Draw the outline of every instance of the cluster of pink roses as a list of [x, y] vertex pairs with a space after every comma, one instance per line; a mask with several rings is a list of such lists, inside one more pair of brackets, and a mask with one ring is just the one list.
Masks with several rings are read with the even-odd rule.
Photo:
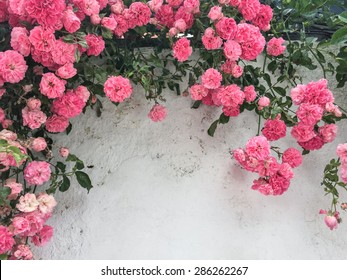
[[306, 85], [299, 85], [291, 90], [291, 97], [294, 104], [299, 106], [296, 112], [296, 115], [299, 121], [297, 125], [292, 128], [291, 134], [298, 142], [298, 144], [306, 150], [318, 150], [325, 144], [331, 142], [335, 139], [337, 132], [337, 126], [334, 124], [325, 124], [321, 126], [317, 126], [325, 114], [332, 114], [337, 117], [341, 117], [342, 113], [334, 103], [334, 98], [332, 93], [327, 86], [328, 82], [324, 78], [316, 82], [311, 82]]
[[253, 183], [252, 189], [256, 190], [265, 195], [281, 195], [287, 190], [290, 184], [290, 181], [293, 177], [293, 173], [292, 169], [302, 164], [302, 157], [299, 151], [293, 148], [290, 148], [285, 151], [282, 156], [282, 161], [280, 164], [276, 159], [276, 158], [270, 155], [270, 142], [263, 136], [257, 136], [250, 139], [247, 143], [245, 149], [236, 149], [233, 153], [234, 157], [242, 167], [249, 171], [258, 173], [260, 177], [256, 180]]
[[[16, 206], [17, 212], [11, 220], [12, 222], [8, 227], [0, 226], [0, 254], [9, 254], [11, 259], [22, 259], [29, 260], [33, 258], [31, 251], [27, 243], [28, 238], [35, 246], [44, 246], [51, 238], [53, 234], [53, 228], [45, 224], [47, 220], [51, 217], [52, 212], [56, 204], [54, 197], [45, 193], [41, 193], [37, 195], [31, 193], [27, 193], [20, 197]], [[5, 181], [4, 186], [11, 189], [11, 193], [8, 198], [8, 200], [16, 200], [18, 196], [22, 191], [22, 184], [16, 182], [15, 179], [9, 179]], [[2, 206], [0, 210], [0, 216], [6, 216], [11, 213], [9, 206]]]
[[341, 161], [341, 172], [340, 176], [343, 182], [346, 183], [347, 183], [347, 143], [342, 143], [344, 144], [339, 144], [337, 147], [336, 152], [339, 157]]

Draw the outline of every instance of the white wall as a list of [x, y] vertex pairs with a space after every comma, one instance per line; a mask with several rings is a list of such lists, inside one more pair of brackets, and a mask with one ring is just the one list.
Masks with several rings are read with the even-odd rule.
[[[146, 116], [152, 105], [146, 101], [142, 89], [136, 88], [131, 99], [117, 107], [104, 100], [105, 108], [101, 118], [97, 118], [94, 112], [88, 109], [85, 115], [73, 120], [74, 129], [69, 136], [57, 136], [57, 144], [69, 147], [71, 151], [84, 160], [86, 164], [96, 166], [88, 171], [95, 186], [89, 195], [75, 183], [67, 193], [57, 195], [58, 205], [54, 215], [49, 222], [55, 229], [55, 236], [49, 245], [36, 251], [36, 257], [46, 259], [338, 259], [347, 257], [347, 222], [342, 223], [337, 231], [330, 231], [323, 222], [323, 216], [317, 214], [319, 210], [330, 205], [330, 198], [325, 197], [320, 183], [324, 166], [334, 154], [337, 143], [346, 141], [346, 124], [342, 123], [338, 140], [305, 157], [303, 165], [295, 170], [295, 177], [287, 193], [279, 197], [266, 197], [250, 189], [251, 184], [256, 175], [240, 169], [228, 154], [228, 150], [244, 146], [246, 140], [255, 135], [257, 128], [257, 118], [254, 113], [247, 112], [218, 128], [214, 138], [207, 135], [208, 126], [220, 115], [220, 109], [203, 106], [196, 110], [190, 109], [191, 101], [189, 97], [178, 97], [172, 92], [165, 93], [169, 110], [168, 118], [163, 123], [153, 123]], [[306, 81], [321, 77], [318, 72], [302, 71]], [[290, 145], [298, 146], [289, 138], [279, 144], [284, 149]], [[340, 100], [346, 105], [345, 92], [340, 91]]]

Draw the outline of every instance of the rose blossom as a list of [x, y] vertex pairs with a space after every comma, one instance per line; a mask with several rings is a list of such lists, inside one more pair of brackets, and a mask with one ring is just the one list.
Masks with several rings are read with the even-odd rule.
[[240, 87], [235, 84], [231, 84], [231, 85], [221, 87], [217, 92], [217, 96], [221, 104], [222, 105], [228, 107], [237, 107], [243, 103], [244, 101], [245, 96], [243, 92], [240, 88]]
[[203, 36], [202, 37], [202, 42], [204, 46], [207, 50], [212, 50], [217, 49], [221, 47], [223, 43], [223, 41], [219, 36], [215, 36], [215, 33], [213, 29], [211, 28], [207, 28], [205, 31]]
[[227, 59], [234, 60], [234, 61], [238, 60], [242, 52], [240, 44], [233, 40], [229, 40], [224, 43], [224, 49], [223, 47], [224, 54]]
[[312, 126], [322, 119], [323, 115], [323, 109], [321, 106], [314, 104], [302, 103], [296, 113], [297, 116], [300, 121], [304, 124], [309, 126], [311, 125]]
[[28, 126], [31, 129], [36, 129], [46, 122], [47, 118], [47, 117], [40, 109], [36, 110], [30, 110], [26, 105], [22, 111], [23, 124], [24, 126]]
[[53, 31], [50, 29], [45, 29], [40, 26], [36, 26], [30, 31], [29, 40], [33, 47], [36, 51], [49, 52], [51, 51], [54, 46], [56, 42], [56, 40]]
[[27, 29], [23, 27], [14, 27], [11, 32], [11, 47], [25, 57], [29, 56], [30, 52], [31, 45], [28, 37], [29, 33]]
[[187, 25], [185, 21], [183, 20], [185, 19], [179, 19], [174, 22], [174, 27], [180, 32], [185, 32], [187, 28]]
[[105, 47], [105, 43], [101, 36], [99, 36], [92, 34], [88, 34], [85, 38], [88, 45], [87, 54], [89, 56], [93, 55], [94, 56], [98, 56], [103, 51]]
[[255, 89], [253, 85], [248, 86], [244, 87], [245, 100], [249, 103], [255, 100], [257, 95]]
[[338, 128], [337, 125], [333, 124], [326, 124], [318, 129], [318, 131], [322, 138], [324, 142], [325, 143], [329, 143], [333, 141], [336, 137]]
[[51, 51], [52, 55], [52, 58], [55, 63], [62, 66], [66, 64], [67, 63], [74, 63], [75, 61], [75, 55], [76, 45], [72, 44], [68, 44], [61, 39], [57, 40], [54, 46]]
[[39, 152], [45, 150], [47, 146], [47, 144], [44, 138], [40, 137], [36, 138], [34, 138], [31, 143], [31, 150], [32, 148], [35, 152]]
[[297, 149], [293, 148], [287, 148], [289, 149], [285, 150], [282, 156], [282, 161], [283, 163], [287, 163], [293, 168], [300, 166], [302, 163], [302, 156], [300, 152]]
[[113, 102], [122, 102], [132, 94], [132, 90], [133, 90], [131, 85], [129, 79], [125, 78], [121, 76], [110, 76], [106, 81], [104, 85], [104, 91], [107, 97]]
[[274, 121], [270, 119], [265, 122], [264, 127], [262, 130], [263, 135], [270, 141], [274, 141], [284, 137], [286, 136], [286, 128], [287, 128], [285, 123], [277, 117]]
[[77, 69], [75, 69], [72, 63], [66, 63], [66, 64], [62, 66], [56, 71], [56, 75], [63, 79], [69, 79], [73, 77], [77, 74]]
[[17, 216], [13, 218], [12, 223], [13, 229], [14, 227], [13, 233], [16, 235], [25, 233], [25, 232], [30, 230], [30, 225], [28, 220], [24, 217]]
[[212, 8], [211, 6], [210, 12], [209, 10], [208, 17], [213, 21], [215, 21], [221, 19], [223, 17], [222, 8], [223, 7], [217, 6], [213, 6]]
[[35, 211], [38, 207], [39, 204], [36, 198], [35, 194], [30, 193], [26, 193], [25, 195], [20, 197], [18, 204], [16, 205], [17, 209], [21, 211], [26, 213]]
[[78, 86], [74, 91], [76, 94], [78, 96], [86, 103], [88, 100], [90, 96], [90, 93], [88, 89], [86, 88], [88, 87], [82, 86]]
[[44, 95], [51, 99], [63, 96], [65, 89], [66, 81], [62, 80], [57, 77], [52, 73], [44, 73], [42, 77], [40, 84], [40, 92]]
[[238, 78], [242, 76], [243, 72], [243, 68], [239, 65], [235, 65], [233, 68], [231, 73], [234, 78]]
[[[163, 4], [163, 0], [150, 0], [152, 1], [148, 1], [147, 3], [151, 10], [156, 13]], [[113, 7], [112, 5], [111, 9]]]
[[33, 259], [33, 255], [28, 245], [20, 244], [14, 249], [13, 253], [13, 257], [14, 257], [18, 260], [31, 260]]
[[130, 17], [131, 15], [130, 21], [134, 27], [137, 26], [142, 26], [146, 25], [149, 21], [151, 16], [151, 12], [149, 7], [144, 3], [140, 2], [133, 2], [129, 7], [129, 11]]
[[68, 157], [69, 153], [69, 150], [67, 148], [63, 147], [62, 146], [59, 150], [60, 155], [65, 158]]
[[205, 71], [205, 72], [202, 76], [201, 81], [202, 79], [202, 85], [208, 89], [216, 89], [220, 87], [222, 79], [222, 76], [216, 69], [210, 68]]
[[271, 55], [272, 56], [278, 56], [284, 53], [286, 47], [282, 45], [285, 41], [283, 38], [272, 38], [268, 43], [266, 48], [267, 54]]
[[33, 161], [28, 164], [24, 170], [24, 178], [29, 185], [41, 185], [49, 180], [51, 175], [50, 164], [46, 162], [42, 161]]
[[85, 105], [85, 103], [74, 91], [70, 90], [68, 90], [65, 95], [61, 96], [63, 97], [58, 98], [53, 101], [51, 111], [56, 114], [68, 118], [72, 118], [77, 116], [81, 114], [83, 109]]
[[184, 3], [183, 3], [185, 10], [189, 13], [190, 13], [194, 14], [199, 12], [200, 1], [198, 0], [184, 0]]
[[174, 21], [175, 21], [173, 8], [171, 6], [164, 4], [166, 5], [162, 5], [158, 10], [155, 15], [155, 17], [160, 25], [166, 26], [169, 28], [173, 27]]
[[305, 102], [306, 96], [306, 85], [298, 84], [295, 88], [291, 89], [291, 97], [295, 105], [299, 105], [304, 102]]
[[239, 3], [238, 8], [245, 20], [249, 21], [254, 19], [260, 11], [261, 5], [259, 1], [260, 0], [241, 0], [240, 5]]
[[101, 25], [105, 27], [106, 28], [111, 29], [109, 30], [114, 31], [117, 26], [117, 24], [116, 20], [112, 17], [103, 17], [101, 21]]
[[63, 132], [69, 125], [69, 119], [63, 116], [58, 116], [60, 115], [53, 114], [52, 116], [48, 118], [45, 124], [46, 130], [52, 133], [54, 133]]
[[271, 7], [270, 6], [261, 4], [260, 7], [260, 11], [252, 21], [252, 23], [258, 27], [263, 31], [268, 31], [270, 28], [270, 23], [272, 19], [273, 15], [273, 12]]
[[13, 234], [9, 231], [7, 227], [0, 225], [0, 254], [4, 254], [11, 250], [15, 243], [14, 239], [13, 238]]
[[37, 246], [43, 246], [47, 243], [49, 242], [53, 235], [53, 229], [51, 226], [45, 225], [37, 234], [31, 237], [31, 241]]
[[268, 107], [270, 104], [270, 99], [268, 97], [264, 96], [263, 96], [259, 98], [258, 103], [258, 109], [261, 110], [265, 107]]
[[148, 116], [152, 121], [157, 122], [161, 121], [165, 119], [167, 115], [167, 111], [166, 107], [163, 106], [159, 104], [155, 104], [152, 108], [148, 114]]
[[180, 62], [186, 61], [192, 53], [192, 48], [190, 45], [190, 41], [186, 38], [181, 38], [174, 44], [173, 49], [173, 56]]
[[57, 205], [57, 203], [52, 195], [49, 195], [45, 193], [41, 193], [37, 196], [37, 200], [39, 204], [38, 207], [39, 211], [44, 214], [51, 213], [56, 205]]
[[263, 160], [270, 155], [270, 146], [268, 140], [263, 136], [256, 136], [248, 140], [248, 141], [246, 145], [246, 153], [250, 156], [255, 158], [259, 160]]
[[309, 126], [299, 123], [299, 124], [293, 127], [291, 131], [291, 134], [297, 141], [304, 142], [308, 141], [314, 137], [315, 137], [315, 134], [311, 126]]
[[194, 100], [200, 100], [204, 97], [208, 95], [208, 90], [203, 86], [199, 84], [194, 84], [196, 85], [191, 86], [189, 90], [191, 95], [191, 98]]
[[66, 9], [63, 15], [62, 21], [65, 29], [70, 33], [73, 33], [80, 29], [81, 23], [81, 21], [76, 15], [73, 11], [73, 10], [69, 8], [70, 9]]
[[26, 71], [27, 71], [28, 67], [24, 58], [19, 52], [11, 50], [8, 50], [4, 52], [0, 52], [0, 76], [4, 81], [5, 82], [13, 83], [17, 83], [24, 79]]
[[13, 200], [17, 199], [19, 193], [22, 191], [23, 187], [21, 183], [17, 183], [15, 178], [10, 178], [5, 181], [4, 186], [9, 188], [11, 189], [11, 193], [8, 195], [7, 199], [9, 200]]
[[324, 144], [324, 142], [321, 136], [320, 135], [316, 135], [316, 136], [307, 141], [303, 142], [298, 141], [298, 144], [303, 148], [306, 150], [317, 150], [321, 148]]
[[237, 26], [236, 21], [232, 18], [223, 17], [223, 18], [218, 21], [215, 26], [216, 28], [217, 34], [222, 38], [226, 40], [229, 40], [234, 38], [237, 31]]

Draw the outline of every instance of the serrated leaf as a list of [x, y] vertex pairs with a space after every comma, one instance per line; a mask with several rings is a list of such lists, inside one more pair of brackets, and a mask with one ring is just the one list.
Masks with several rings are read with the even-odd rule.
[[90, 189], [93, 188], [91, 181], [88, 175], [85, 173], [81, 171], [76, 171], [76, 173], [75, 174], [78, 182], [81, 186], [82, 187], [87, 189], [87, 190], [89, 194]]

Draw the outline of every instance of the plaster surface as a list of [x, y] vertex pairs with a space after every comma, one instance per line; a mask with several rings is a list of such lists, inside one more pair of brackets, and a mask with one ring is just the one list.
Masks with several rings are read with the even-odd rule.
[[[191, 97], [177, 96], [169, 91], [164, 94], [169, 112], [167, 119], [160, 123], [154, 123], [146, 117], [152, 105], [145, 99], [143, 89], [135, 87], [133, 97], [117, 107], [105, 100], [102, 116], [97, 118], [94, 111], [88, 109], [86, 114], [73, 120], [73, 130], [69, 136], [61, 135], [56, 137], [57, 147], [64, 146], [85, 161], [85, 165], [94, 165], [88, 172], [95, 187], [88, 194], [74, 182], [68, 192], [56, 196], [58, 203], [55, 213], [49, 222], [55, 229], [55, 236], [47, 246], [36, 251], [36, 256], [45, 259], [347, 259], [347, 223], [343, 221], [338, 230], [330, 231], [317, 211], [330, 205], [330, 198], [326, 197], [320, 184], [325, 164], [332, 158], [337, 144], [346, 141], [347, 130], [345, 121], [340, 123], [340, 133], [337, 139], [323, 148], [304, 157], [303, 165], [295, 170], [295, 176], [289, 189], [282, 197], [267, 197], [249, 188], [256, 176], [241, 169], [229, 155], [229, 150], [244, 146], [247, 140], [257, 133], [257, 116], [251, 112], [246, 112], [224, 125], [219, 126], [213, 138], [207, 135], [207, 130], [212, 122], [219, 117], [222, 109], [203, 106], [196, 110], [191, 109]], [[315, 80], [321, 76], [319, 71], [301, 71], [305, 81]], [[289, 129], [287, 139], [275, 143], [284, 149], [290, 146], [299, 147], [291, 138]], [[347, 103], [345, 91], [335, 91], [341, 105]]]

